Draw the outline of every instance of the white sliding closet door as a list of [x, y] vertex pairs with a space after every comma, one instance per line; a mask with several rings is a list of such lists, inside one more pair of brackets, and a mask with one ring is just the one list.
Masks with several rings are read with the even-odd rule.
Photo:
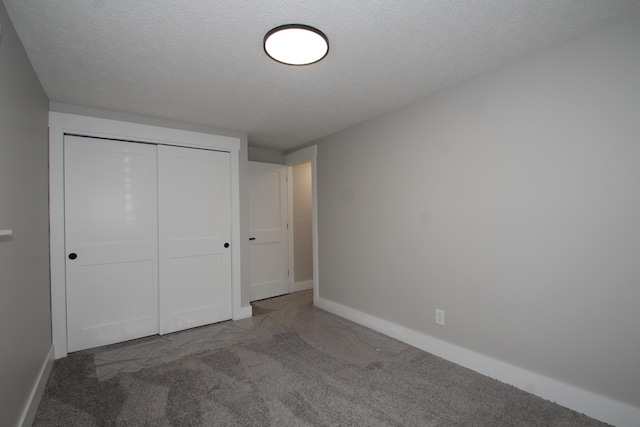
[[230, 153], [158, 145], [160, 290], [160, 334], [230, 319], [232, 316], [230, 226]]
[[156, 334], [158, 329], [157, 170], [156, 146], [152, 145], [72, 136], [64, 136], [64, 160], [66, 276], [68, 352], [74, 351]]

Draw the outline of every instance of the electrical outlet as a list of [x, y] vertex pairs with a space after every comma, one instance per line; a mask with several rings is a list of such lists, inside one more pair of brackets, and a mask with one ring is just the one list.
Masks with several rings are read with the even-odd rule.
[[437, 309], [435, 311], [435, 318], [436, 324], [443, 326], [445, 325], [445, 314], [443, 310]]

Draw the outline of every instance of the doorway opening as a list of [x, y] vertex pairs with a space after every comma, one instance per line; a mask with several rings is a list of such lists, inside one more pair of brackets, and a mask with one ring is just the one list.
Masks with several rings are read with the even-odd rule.
[[[309, 195], [310, 201], [311, 241], [310, 240], [311, 252], [311, 276], [308, 280], [308, 274], [303, 270], [302, 274], [296, 275], [294, 263], [294, 279], [292, 283], [300, 281], [311, 280], [312, 298], [314, 304], [319, 299], [318, 250], [318, 221], [317, 198], [317, 146], [314, 145], [289, 154], [285, 156], [285, 164], [293, 168], [299, 165], [305, 165], [300, 170], [306, 178], [306, 183], [300, 183], [303, 188], [310, 191]], [[291, 239], [296, 252], [294, 236]], [[306, 255], [301, 253], [300, 257], [304, 260]], [[295, 215], [292, 212], [291, 217], [295, 219]], [[290, 192], [293, 193], [293, 188]]]
[[[285, 164], [288, 168], [288, 194], [288, 216], [291, 226], [288, 230], [290, 234], [289, 241], [289, 293], [281, 297], [274, 296], [274, 298], [283, 298], [292, 293], [306, 292], [309, 296], [309, 303], [313, 304], [318, 298], [319, 292], [318, 277], [317, 222], [316, 172], [316, 158], [317, 150], [316, 146], [311, 146], [285, 156]], [[259, 300], [251, 298], [254, 315], [260, 315], [260, 309], [256, 307], [256, 303], [261, 306], [269, 303], [270, 297]], [[298, 224], [298, 236], [293, 234]], [[294, 183], [296, 187], [294, 192]]]
[[312, 215], [313, 207], [311, 162], [307, 161], [290, 167], [290, 204], [291, 208], [290, 221], [292, 228], [290, 240], [292, 244], [292, 256], [290, 256], [292, 264], [292, 272], [290, 292], [297, 292], [313, 288], [313, 238]]

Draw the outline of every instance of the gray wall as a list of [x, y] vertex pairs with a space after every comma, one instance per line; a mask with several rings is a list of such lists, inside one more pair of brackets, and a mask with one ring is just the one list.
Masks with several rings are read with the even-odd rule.
[[284, 164], [284, 155], [282, 151], [278, 150], [260, 147], [253, 147], [249, 146], [248, 157], [249, 161], [277, 164]]
[[312, 230], [312, 192], [311, 169], [311, 163], [307, 162], [292, 167], [293, 226], [294, 242], [294, 282], [301, 282], [313, 280]]
[[17, 423], [51, 347], [48, 220], [48, 101], [3, 6], [0, 1], [0, 23], [2, 30], [0, 41], [0, 229], [13, 229], [14, 237], [0, 237], [0, 426], [11, 426]]
[[[318, 140], [319, 295], [329, 300], [545, 376], [639, 407], [640, 399], [640, 37], [638, 22], [615, 27], [451, 88], [412, 105]], [[435, 326], [434, 308], [446, 310], [446, 327]]]

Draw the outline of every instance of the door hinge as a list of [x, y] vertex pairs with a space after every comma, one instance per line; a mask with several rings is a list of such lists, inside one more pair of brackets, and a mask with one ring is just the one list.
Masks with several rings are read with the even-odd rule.
[[289, 224], [287, 222], [287, 229], [289, 229]]
[[288, 269], [287, 274], [288, 275], [290, 275], [290, 271]]

